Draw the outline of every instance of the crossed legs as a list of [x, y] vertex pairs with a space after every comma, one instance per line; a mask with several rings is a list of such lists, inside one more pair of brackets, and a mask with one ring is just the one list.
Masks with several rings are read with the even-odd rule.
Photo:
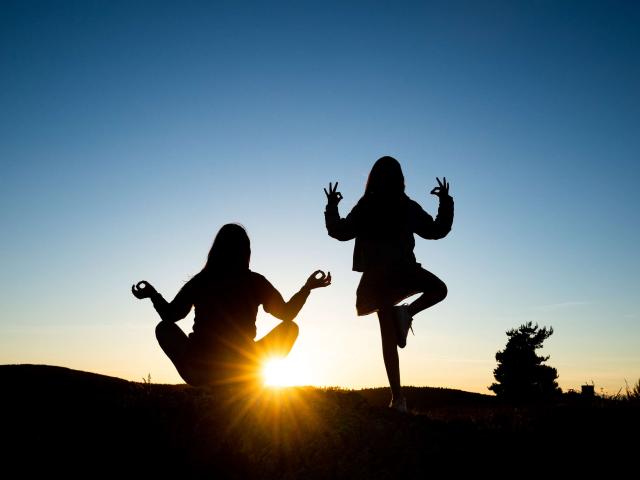
[[[244, 381], [256, 377], [261, 363], [266, 357], [285, 357], [291, 350], [297, 338], [299, 330], [297, 323], [290, 321], [278, 325], [260, 340], [250, 343], [247, 352], [239, 349], [235, 357], [236, 361], [218, 364], [216, 368], [223, 378], [228, 378], [232, 380]], [[156, 337], [161, 348], [170, 359], [185, 382], [194, 386], [199, 386], [211, 384], [215, 374], [210, 363], [195, 355], [190, 347], [190, 340], [180, 327], [171, 322], [161, 321], [156, 327]]]

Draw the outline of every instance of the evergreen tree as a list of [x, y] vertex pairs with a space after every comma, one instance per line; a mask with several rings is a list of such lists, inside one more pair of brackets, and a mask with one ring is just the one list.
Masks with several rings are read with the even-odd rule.
[[498, 365], [493, 372], [497, 383], [493, 383], [489, 388], [500, 398], [511, 402], [538, 401], [552, 398], [560, 394], [561, 390], [557, 383], [558, 374], [556, 369], [544, 364], [550, 357], [536, 355], [536, 350], [542, 348], [543, 342], [553, 334], [553, 328], [539, 328], [537, 324], [533, 326], [531, 321], [507, 332], [508, 340], [505, 349], [496, 353], [496, 358]]

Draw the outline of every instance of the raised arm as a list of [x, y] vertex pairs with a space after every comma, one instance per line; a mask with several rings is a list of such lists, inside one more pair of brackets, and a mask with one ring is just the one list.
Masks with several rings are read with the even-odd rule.
[[341, 218], [338, 209], [338, 204], [343, 197], [341, 193], [337, 191], [338, 182], [336, 182], [334, 187], [331, 182], [329, 185], [329, 192], [325, 187], [324, 191], [327, 197], [327, 204], [325, 210], [325, 223], [329, 236], [341, 241], [347, 241], [355, 238], [356, 234], [354, 222], [355, 215], [353, 210], [345, 219]]
[[449, 194], [449, 184], [444, 176], [442, 183], [437, 177], [439, 186], [432, 189], [431, 194], [438, 196], [439, 200], [438, 212], [435, 220], [416, 203], [413, 214], [414, 232], [424, 239], [439, 239], [445, 237], [451, 229], [454, 215], [454, 204], [453, 199]]
[[193, 286], [192, 281], [187, 282], [178, 293], [172, 302], [167, 302], [159, 292], [149, 283], [145, 281], [141, 281], [132, 286], [132, 292], [137, 299], [150, 298], [154, 307], [163, 321], [172, 322], [176, 322], [186, 317], [190, 310], [193, 304], [193, 294], [192, 296]]
[[297, 315], [305, 303], [312, 289], [325, 287], [331, 284], [331, 275], [329, 271], [326, 275], [322, 270], [316, 270], [308, 279], [301, 289], [291, 297], [291, 299], [286, 303], [280, 293], [265, 279], [263, 306], [265, 311], [284, 321], [292, 321]]

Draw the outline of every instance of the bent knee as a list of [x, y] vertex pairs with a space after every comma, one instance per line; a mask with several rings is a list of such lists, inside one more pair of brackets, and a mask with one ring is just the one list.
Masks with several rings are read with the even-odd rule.
[[448, 293], [448, 289], [445, 283], [443, 281], [442, 283], [439, 292], [440, 297], [440, 301], [444, 300], [447, 297]]
[[156, 326], [155, 330], [155, 334], [157, 339], [160, 340], [167, 337], [166, 336], [172, 331], [172, 327], [176, 324], [169, 323], [171, 322], [161, 321]]
[[441, 281], [431, 287], [431, 295], [432, 301], [436, 304], [441, 302], [447, 297], [448, 293], [448, 289], [445, 283]]
[[292, 321], [288, 322], [283, 322], [284, 327], [286, 330], [286, 334], [296, 339], [299, 333], [299, 325]]
[[157, 340], [163, 349], [167, 346], [171, 346], [177, 343], [181, 343], [186, 340], [186, 336], [182, 330], [174, 322], [162, 321], [156, 325], [155, 334]]
[[167, 327], [166, 322], [162, 321], [156, 325], [155, 330], [155, 335], [158, 340], [160, 340], [166, 336], [167, 331]]

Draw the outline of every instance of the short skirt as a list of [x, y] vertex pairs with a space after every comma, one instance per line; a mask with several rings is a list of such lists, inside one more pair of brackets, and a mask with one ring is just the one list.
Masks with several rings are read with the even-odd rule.
[[387, 267], [367, 270], [362, 275], [356, 293], [356, 308], [358, 316], [362, 316], [377, 312], [381, 308], [393, 306], [413, 295], [427, 290], [430, 283], [443, 283], [440, 279], [430, 272], [421, 267], [419, 263], [404, 265], [395, 265]]

